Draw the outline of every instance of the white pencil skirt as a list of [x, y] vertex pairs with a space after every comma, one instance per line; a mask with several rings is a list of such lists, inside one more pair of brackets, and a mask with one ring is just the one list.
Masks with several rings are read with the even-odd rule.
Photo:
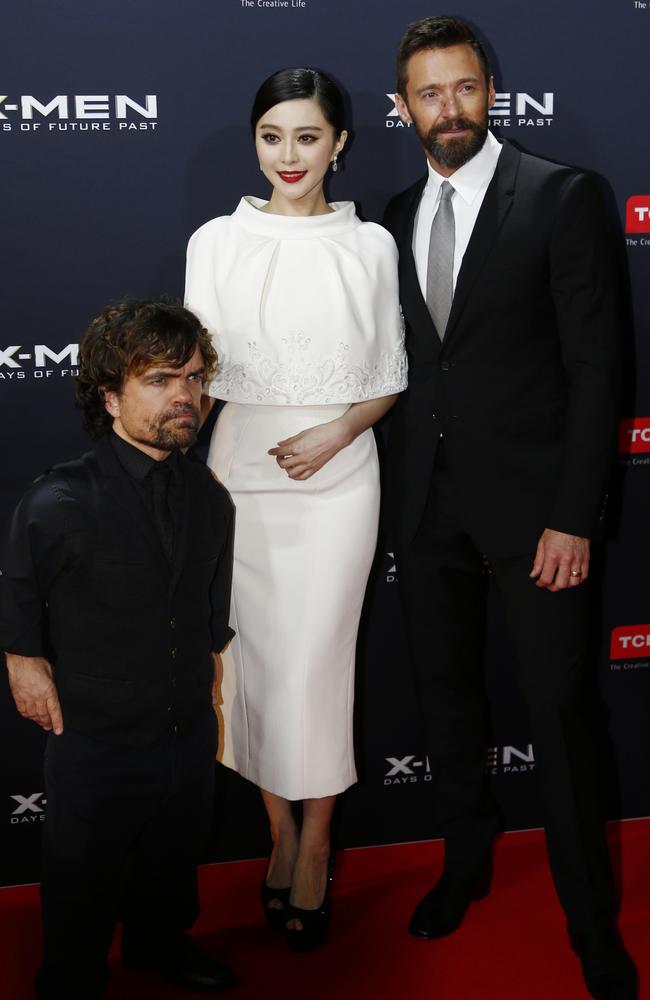
[[236, 508], [235, 548], [231, 624], [237, 633], [223, 657], [221, 761], [263, 789], [293, 801], [338, 794], [356, 781], [352, 730], [356, 639], [365, 589], [376, 544], [379, 507], [379, 471], [373, 432], [367, 430], [307, 481], [293, 481], [267, 452], [281, 440], [342, 415], [349, 406], [274, 406], [227, 403], [219, 416], [210, 445], [208, 465], [230, 492]]

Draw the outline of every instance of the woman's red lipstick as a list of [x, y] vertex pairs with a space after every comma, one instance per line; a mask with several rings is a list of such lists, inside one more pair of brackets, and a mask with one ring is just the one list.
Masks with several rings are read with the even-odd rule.
[[295, 183], [299, 181], [306, 175], [307, 171], [279, 171], [278, 174], [282, 180], [288, 183]]

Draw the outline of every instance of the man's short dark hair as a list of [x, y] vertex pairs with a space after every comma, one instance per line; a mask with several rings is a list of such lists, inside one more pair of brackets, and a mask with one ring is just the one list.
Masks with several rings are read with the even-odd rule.
[[183, 307], [180, 300], [168, 297], [147, 300], [125, 299], [108, 307], [90, 323], [80, 342], [79, 372], [76, 381], [76, 401], [83, 414], [84, 429], [94, 438], [100, 438], [111, 430], [113, 420], [105, 409], [104, 391], [120, 392], [126, 377], [138, 375], [154, 365], [182, 368], [191, 358], [196, 347], [200, 348], [205, 369], [204, 379], [209, 380], [217, 366], [217, 354], [209, 335], [195, 315]]
[[456, 17], [445, 15], [438, 15], [425, 18], [412, 23], [408, 26], [399, 46], [397, 58], [397, 92], [405, 99], [408, 79], [407, 66], [409, 59], [419, 51], [440, 49], [465, 44], [470, 46], [476, 54], [485, 75], [488, 86], [492, 74], [489, 61], [484, 46], [467, 23]]

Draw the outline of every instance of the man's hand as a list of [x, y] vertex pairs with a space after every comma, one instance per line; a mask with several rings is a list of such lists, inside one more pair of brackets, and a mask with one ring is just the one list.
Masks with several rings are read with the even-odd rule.
[[537, 581], [536, 586], [555, 592], [578, 585], [586, 580], [589, 572], [590, 550], [590, 540], [550, 529], [545, 529], [538, 542], [534, 563], [530, 576]]
[[53, 671], [50, 663], [42, 657], [26, 657], [6, 652], [6, 658], [10, 685], [17, 709], [21, 715], [38, 723], [44, 729], [59, 735], [63, 732], [63, 720], [57, 691], [53, 678]]

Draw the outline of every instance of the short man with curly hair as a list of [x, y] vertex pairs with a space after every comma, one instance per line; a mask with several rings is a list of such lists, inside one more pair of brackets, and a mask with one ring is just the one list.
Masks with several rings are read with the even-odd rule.
[[217, 733], [212, 697], [216, 658], [232, 636], [228, 623], [231, 578], [233, 511], [229, 496], [204, 466], [184, 457], [197, 435], [202, 383], [216, 368], [215, 350], [196, 317], [172, 299], [119, 302], [93, 320], [81, 341], [77, 399], [96, 447], [76, 460], [54, 467], [32, 485], [17, 508], [3, 546], [0, 581], [0, 648], [5, 649], [11, 687], [19, 711], [49, 732], [45, 756], [47, 807], [43, 851], [42, 892], [44, 960], [37, 978], [37, 997], [93, 1000], [103, 995], [108, 976], [107, 957], [117, 917], [123, 921], [122, 956], [128, 966], [161, 973], [185, 989], [216, 992], [233, 983], [229, 969], [198, 949], [186, 934], [198, 915], [196, 868], [210, 824]]

